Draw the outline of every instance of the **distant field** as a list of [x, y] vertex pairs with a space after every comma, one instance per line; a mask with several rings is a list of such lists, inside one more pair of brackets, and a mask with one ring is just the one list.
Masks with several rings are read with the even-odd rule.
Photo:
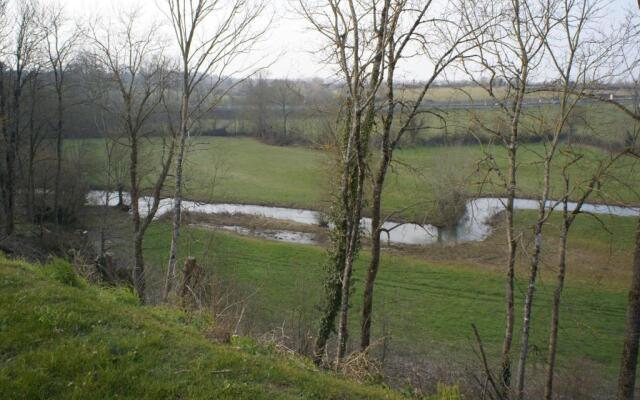
[[[463, 263], [423, 261], [415, 257], [391, 255], [385, 252], [376, 289], [374, 336], [390, 335], [392, 349], [417, 361], [426, 358], [443, 362], [456, 359], [463, 363], [473, 359], [470, 323], [477, 324], [490, 355], [497, 356], [503, 331], [504, 277], [502, 273]], [[238, 289], [251, 295], [247, 319], [253, 322], [255, 330], [283, 328], [313, 333], [318, 313], [315, 307], [320, 303], [325, 251], [318, 247], [277, 243], [196, 229], [185, 229], [180, 256], [193, 255], [222, 276], [231, 277], [242, 285]], [[563, 305], [559, 356], [563, 374], [571, 374], [572, 366], [580, 365], [583, 371], [589, 370], [606, 382], [617, 366], [622, 336], [627, 291], [605, 282], [576, 283], [571, 272], [568, 282]], [[536, 364], [544, 362], [548, 331], [550, 298], [554, 287], [553, 272], [545, 266], [533, 315], [534, 320], [532, 344], [537, 350], [531, 354]], [[146, 253], [150, 264], [163, 265], [170, 238], [169, 225], [156, 223], [149, 234]], [[368, 256], [364, 250], [357, 263], [354, 302], [351, 315], [352, 339], [357, 339], [362, 290], [361, 285]], [[522, 294], [526, 285], [524, 267], [519, 267], [516, 311], [521, 311]], [[460, 251], [451, 246], [449, 252]], [[582, 266], [571, 265], [574, 271]]]
[[[602, 144], [613, 143], [620, 145], [626, 140], [627, 132], [633, 128], [633, 121], [621, 111], [613, 106], [594, 103], [578, 105], [573, 113], [566, 123], [565, 134], [570, 134], [575, 142], [598, 143]], [[497, 107], [489, 108], [452, 109], [439, 107], [436, 102], [432, 108], [441, 118], [428, 115], [423, 118], [423, 125], [434, 128], [423, 130], [417, 137], [416, 141], [438, 138], [444, 138], [448, 135], [457, 140], [472, 133], [486, 141], [489, 137], [476, 121], [481, 121], [484, 125], [496, 127], [498, 118], [504, 118], [503, 114]], [[558, 109], [557, 105], [527, 106], [523, 118], [523, 137], [527, 136], [527, 131], [538, 134], [552, 132], [553, 126], [544, 124], [554, 124], [558, 117], [554, 115]], [[476, 101], [476, 104], [491, 105], [491, 101]], [[446, 129], [441, 119], [446, 122]]]
[[[415, 126], [422, 126], [420, 130], [409, 131], [403, 140], [404, 145], [426, 144], [446, 142], [451, 143], [475, 143], [479, 139], [487, 143], [491, 138], [479, 122], [495, 129], [500, 125], [499, 120], [506, 117], [494, 101], [488, 98], [481, 88], [474, 87], [466, 88], [434, 88], [423, 102], [423, 109], [430, 112], [421, 114], [416, 120]], [[628, 138], [629, 132], [633, 132], [633, 120], [613, 105], [596, 102], [586, 102], [577, 105], [566, 122], [563, 133], [574, 142], [606, 146], [610, 144], [623, 145]], [[558, 98], [547, 94], [539, 93], [527, 99], [523, 111], [521, 137], [523, 141], [535, 141], [535, 138], [552, 131], [558, 118], [557, 114], [559, 109], [558, 104], [548, 104], [550, 100]], [[338, 110], [332, 110], [328, 113], [319, 113], [315, 110], [305, 110], [297, 112], [293, 111], [287, 120], [288, 136], [295, 141], [305, 143], [326, 143], [328, 139], [328, 129], [336, 120], [329, 115], [335, 115]], [[255, 122], [245, 114], [234, 115], [226, 113], [201, 121], [201, 129], [206, 132], [216, 131], [236, 136], [240, 134], [251, 136], [256, 132]], [[284, 132], [282, 118], [275, 108], [265, 115], [268, 125], [275, 135]], [[412, 99], [418, 94], [414, 89], [399, 95]], [[620, 92], [619, 96], [628, 96], [630, 93]]]
[[[445, 102], [448, 101], [468, 101], [472, 99], [475, 101], [481, 101], [489, 99], [489, 96], [483, 88], [473, 85], [468, 86], [458, 86], [460, 87], [445, 86], [431, 87], [426, 98], [435, 101]], [[558, 96], [552, 93], [539, 92], [529, 96], [533, 98], [546, 98]], [[622, 89], [613, 90], [615, 95], [624, 96], [632, 94], [630, 90]], [[498, 87], [494, 89], [497, 96], [504, 96], [505, 88], [501, 87]], [[420, 89], [409, 89], [407, 96], [412, 95], [416, 97]]]
[[[267, 145], [253, 139], [200, 137], [193, 139], [187, 156], [186, 173], [186, 197], [198, 200], [264, 204], [320, 209], [327, 206], [330, 192], [329, 173], [333, 159], [327, 152], [299, 147], [281, 147]], [[397, 153], [398, 160], [389, 175], [383, 204], [386, 212], [401, 210], [405, 217], [417, 219], [433, 219], [434, 199], [449, 187], [464, 185], [468, 194], [472, 196], [504, 193], [502, 187], [485, 181], [485, 168], [477, 164], [486, 152], [492, 154], [502, 167], [506, 166], [505, 151], [499, 146], [464, 146], [438, 146], [401, 149]], [[640, 164], [629, 158], [619, 164], [593, 201], [639, 203]], [[519, 182], [519, 196], [528, 197], [537, 196], [542, 181], [539, 155], [543, 150], [542, 145], [526, 145], [520, 149]], [[98, 139], [69, 141], [69, 147], [82, 147], [82, 151], [91, 161], [89, 179], [93, 186], [104, 187], [106, 180], [103, 140]], [[584, 159], [570, 170], [574, 180], [579, 181], [589, 177], [596, 161], [605, 156], [600, 150], [586, 149]], [[558, 189], [562, 184], [558, 167], [551, 178], [554, 188], [551, 196], [558, 195]], [[145, 148], [152, 155], [146, 159], [157, 159], [157, 144], [152, 141]], [[151, 169], [154, 163], [146, 162], [145, 167]]]

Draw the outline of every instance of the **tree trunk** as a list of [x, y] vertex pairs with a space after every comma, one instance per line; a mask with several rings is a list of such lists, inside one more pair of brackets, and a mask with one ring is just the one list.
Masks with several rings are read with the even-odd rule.
[[517, 374], [517, 398], [520, 400], [524, 398], [524, 392], [526, 365], [529, 347], [528, 346], [530, 334], [531, 320], [533, 302], [536, 286], [537, 276], [539, 268], [539, 262], [542, 244], [542, 224], [537, 224], [534, 232], [535, 240], [535, 246], [530, 267], [530, 274], [528, 286], [525, 299], [523, 314], [522, 339]]
[[[380, 264], [382, 218], [381, 217], [381, 204], [387, 170], [392, 158], [392, 153], [395, 146], [391, 144], [391, 129], [395, 113], [394, 88], [394, 81], [395, 63], [390, 60], [388, 64], [387, 83], [387, 107], [386, 118], [383, 118], [383, 131], [381, 147], [382, 156], [375, 177], [372, 193], [371, 254], [371, 258], [364, 287], [360, 347], [361, 352], [366, 351], [370, 345], [371, 337], [373, 298], [375, 283]], [[365, 128], [369, 136], [375, 124], [375, 105], [372, 105], [368, 112]], [[390, 47], [388, 57], [392, 59], [394, 52], [393, 44], [389, 43]], [[376, 63], [375, 73], [379, 73], [380, 63]], [[388, 3], [385, 3], [385, 9], [382, 14], [386, 16]], [[382, 26], [378, 36], [383, 36]], [[385, 47], [380, 47], [377, 51], [382, 52]], [[380, 55], [379, 62], [384, 55]], [[384, 46], [381, 41], [379, 46]]]
[[60, 201], [61, 179], [62, 166], [63, 148], [63, 118], [62, 95], [62, 89], [57, 82], [57, 115], [56, 138], [56, 164], [54, 196], [54, 211], [56, 214], [56, 220], [58, 224], [61, 223], [60, 219], [61, 215], [58, 211]]
[[544, 163], [544, 180], [542, 190], [542, 194], [539, 205], [537, 221], [534, 227], [534, 251], [531, 259], [528, 288], [526, 294], [523, 315], [522, 337], [519, 362], [518, 366], [517, 399], [522, 400], [524, 396], [524, 391], [526, 375], [526, 364], [529, 348], [528, 346], [530, 334], [532, 309], [540, 263], [541, 253], [543, 241], [543, 228], [549, 215], [546, 210], [550, 187], [550, 179], [551, 167], [560, 131], [558, 130], [549, 153], [547, 153]]
[[636, 373], [638, 354], [638, 343], [640, 336], [640, 218], [636, 230], [636, 239], [633, 264], [633, 274], [630, 291], [629, 291], [624, 344], [618, 381], [617, 400], [632, 400], [634, 396]]
[[381, 240], [381, 205], [383, 188], [387, 167], [391, 158], [386, 151], [385, 155], [381, 161], [380, 167], [375, 181], [373, 191], [371, 239], [371, 258], [364, 289], [361, 328], [361, 337], [360, 350], [363, 352], [367, 350], [370, 345], [372, 320], [373, 296], [376, 279], [380, 264]]
[[144, 261], [143, 252], [143, 235], [139, 232], [135, 234], [133, 243], [134, 245], [134, 258], [133, 279], [134, 287], [142, 305], [146, 303], [146, 282]]
[[30, 88], [29, 119], [28, 126], [29, 135], [28, 140], [27, 162], [26, 171], [27, 175], [26, 190], [26, 207], [29, 221], [34, 223], [35, 219], [35, 159], [37, 155], [39, 137], [36, 127], [35, 119], [38, 102], [38, 76], [36, 72], [32, 77]]
[[[125, 206], [124, 201], [123, 189], [123, 185], [119, 183], [117, 186], [117, 188], [118, 202], [117, 207], [121, 208]], [[132, 186], [132, 190], [133, 192], [133, 188]], [[135, 196], [138, 197], [140, 196]]]
[[189, 135], [188, 126], [189, 98], [186, 93], [187, 88], [185, 84], [185, 94], [183, 94], [181, 110], [181, 125], [180, 129], [181, 135], [178, 152], [178, 156], [176, 160], [175, 183], [174, 208], [174, 215], [172, 231], [172, 240], [170, 248], [169, 259], [164, 294], [164, 300], [166, 301], [170, 293], [173, 291], [177, 277], [176, 273], [177, 249], [180, 234], [181, 216], [183, 168], [186, 142]]
[[556, 361], [558, 332], [561, 298], [564, 285], [566, 269], [566, 262], [567, 244], [570, 225], [567, 214], [567, 204], [565, 200], [564, 205], [564, 218], [560, 250], [558, 275], [557, 276], [557, 285], [554, 292], [552, 307], [551, 326], [549, 340], [547, 364], [548, 364], [547, 374], [545, 388], [545, 400], [552, 400], [553, 394], [553, 385]]
[[37, 148], [36, 142], [35, 121], [35, 110], [36, 106], [35, 99], [36, 94], [34, 90], [31, 94], [31, 107], [29, 115], [29, 138], [27, 168], [27, 182], [26, 205], [29, 221], [33, 222], [35, 219], [35, 181], [34, 183], [35, 175], [35, 160]]
[[345, 263], [345, 251], [340, 247], [344, 246], [345, 241], [343, 236], [346, 231], [346, 220], [342, 219], [340, 224], [337, 224], [332, 233], [336, 237], [332, 237], [333, 246], [336, 246], [331, 252], [330, 260], [327, 267], [328, 272], [325, 284], [325, 289], [326, 295], [325, 304], [319, 327], [317, 337], [314, 346], [314, 352], [313, 357], [316, 365], [320, 365], [330, 335], [334, 327], [336, 318], [341, 302], [341, 276], [342, 268]]
[[349, 213], [350, 207], [349, 176], [353, 174], [350, 140], [351, 119], [355, 117], [352, 113], [351, 99], [347, 99], [346, 114], [346, 121], [341, 129], [342, 133], [339, 138], [339, 146], [342, 153], [337, 161], [340, 180], [338, 196], [335, 198], [330, 217], [334, 223], [334, 227], [331, 231], [331, 246], [329, 260], [327, 267], [328, 271], [325, 286], [326, 299], [314, 348], [314, 362], [319, 366], [322, 360], [330, 334], [335, 328], [335, 321], [342, 303], [342, 278], [346, 261], [346, 257], [350, 235], [350, 228]]
[[339, 287], [340, 293], [339, 314], [336, 361], [336, 366], [340, 361], [346, 352], [346, 342], [348, 335], [348, 324], [349, 297], [351, 286], [351, 280], [353, 261], [355, 254], [355, 243], [357, 232], [359, 228], [359, 220], [354, 225], [355, 215], [354, 203], [350, 194], [354, 194], [352, 185], [355, 181], [353, 176], [349, 177], [352, 163], [349, 156], [347, 158], [342, 187], [344, 204], [342, 206], [346, 221], [346, 231], [343, 237], [344, 243], [340, 248], [344, 251], [344, 255], [339, 258], [344, 261], [340, 267], [339, 276]]
[[[345, 162], [347, 166], [344, 185], [352, 200], [347, 204], [343, 204], [349, 220], [345, 262], [342, 279], [340, 316], [338, 330], [338, 345], [336, 357], [336, 365], [338, 365], [346, 353], [348, 334], [348, 315], [350, 304], [351, 279], [353, 270], [353, 265], [358, 249], [360, 234], [360, 221], [363, 203], [364, 182], [366, 173], [365, 154], [368, 142], [363, 136], [363, 127], [361, 121], [362, 116], [358, 109], [358, 102], [354, 102], [353, 115], [349, 136], [349, 142]], [[354, 171], [350, 175], [352, 162], [352, 154], [355, 155]]]
[[340, 188], [338, 197], [332, 211], [332, 218], [335, 222], [335, 226], [331, 233], [332, 247], [329, 265], [329, 272], [326, 283], [327, 298], [324, 312], [320, 322], [320, 326], [314, 349], [314, 357], [316, 364], [320, 363], [325, 350], [328, 339], [335, 325], [335, 320], [339, 312], [342, 311], [344, 278], [345, 268], [348, 263], [353, 227], [353, 203], [354, 191], [352, 185], [357, 174], [353, 158], [352, 118], [359, 118], [359, 116], [353, 116], [350, 103], [344, 130], [340, 145], [343, 152], [340, 159]]
[[27, 168], [27, 205], [27, 209], [28, 217], [31, 222], [35, 221], [35, 181], [34, 174], [35, 176], [34, 159], [34, 155], [32, 152], [29, 157]]
[[364, 183], [364, 168], [358, 174], [356, 204], [352, 213], [353, 215], [350, 230], [348, 249], [346, 256], [346, 260], [342, 277], [341, 298], [340, 317], [338, 331], [338, 347], [336, 359], [336, 365], [345, 357], [348, 337], [348, 316], [350, 304], [351, 279], [353, 271], [353, 266], [358, 249], [360, 234], [360, 220], [362, 205], [362, 195]]
[[[325, 292], [326, 294], [325, 305], [321, 319], [317, 337], [314, 346], [314, 361], [316, 365], [320, 365], [331, 333], [335, 327], [335, 321], [342, 302], [342, 275], [346, 261], [347, 246], [349, 234], [348, 210], [344, 207], [349, 203], [345, 171], [343, 170], [340, 190], [340, 194], [337, 199], [332, 210], [331, 218], [334, 222], [334, 227], [331, 231], [331, 246], [329, 261], [327, 267], [327, 276], [325, 284]], [[345, 164], [343, 168], [349, 168]]]
[[13, 141], [11, 138], [14, 134], [10, 133], [10, 140], [6, 150], [6, 166], [5, 181], [3, 186], [3, 190], [4, 224], [4, 229], [5, 235], [9, 236], [13, 234], [14, 228], [14, 181], [15, 169], [14, 171], [15, 158], [13, 152]]
[[[143, 233], [141, 229], [141, 222], [139, 206], [139, 198], [140, 194], [138, 180], [138, 140], [136, 131], [130, 131], [130, 163], [129, 167], [131, 190], [130, 188], [131, 206], [134, 239], [133, 242], [134, 259], [133, 274], [133, 283], [140, 302], [144, 304], [146, 299], [145, 292], [146, 285], [144, 272], [143, 243]], [[120, 192], [120, 184], [119, 187], [119, 201], [121, 201]], [[129, 108], [130, 111], [130, 104], [128, 104]]]
[[503, 391], [502, 395], [506, 398], [511, 386], [511, 372], [512, 368], [511, 351], [514, 328], [514, 296], [515, 274], [515, 267], [517, 244], [514, 231], [514, 203], [516, 191], [516, 179], [517, 165], [516, 163], [517, 151], [516, 143], [512, 143], [508, 150], [509, 158], [509, 178], [508, 195], [505, 213], [506, 213], [508, 255], [507, 266], [507, 278], [505, 286], [506, 321], [505, 332], [502, 349], [501, 375], [502, 387]]
[[286, 103], [284, 103], [282, 108], [283, 116], [283, 129], [285, 139], [288, 135], [287, 116], [286, 106]]
[[372, 320], [373, 296], [376, 278], [380, 263], [381, 238], [380, 221], [380, 203], [379, 205], [380, 194], [377, 187], [373, 190], [379, 193], [374, 193], [374, 199], [372, 221], [371, 246], [371, 259], [367, 273], [363, 297], [363, 304], [361, 326], [361, 330], [360, 351], [366, 352], [370, 345]]
[[13, 125], [9, 135], [9, 140], [7, 144], [6, 165], [7, 170], [6, 173], [5, 186], [6, 186], [4, 203], [5, 215], [5, 234], [8, 236], [13, 234], [15, 227], [15, 197], [16, 163], [18, 152], [18, 137], [20, 130], [20, 108], [22, 76], [21, 72], [16, 72], [15, 83], [13, 97]]
[[[4, 85], [5, 77], [5, 65], [0, 60], [0, 122], [2, 125], [1, 131], [2, 135], [2, 139], [6, 142], [8, 142], [7, 116], [6, 109], [6, 98]], [[6, 216], [4, 214], [7, 194], [5, 182], [6, 182], [6, 170], [0, 166], [0, 192], [2, 196], [2, 226], [5, 227]], [[9, 149], [5, 147], [4, 149], [6, 158]]]
[[338, 346], [336, 360], [338, 364], [345, 354], [348, 336], [348, 314], [350, 306], [351, 276], [352, 277], [354, 259], [357, 251], [356, 246], [357, 246], [359, 226], [352, 225], [349, 240], [341, 282], [341, 293], [340, 316], [338, 328], [338, 334], [337, 338]]

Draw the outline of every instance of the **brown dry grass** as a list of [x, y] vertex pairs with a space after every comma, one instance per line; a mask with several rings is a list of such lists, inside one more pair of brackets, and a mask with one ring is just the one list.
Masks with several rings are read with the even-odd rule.
[[[395, 249], [397, 253], [409, 255], [428, 261], [436, 262], [441, 264], [466, 265], [498, 273], [503, 273], [507, 258], [506, 236], [503, 218], [498, 218], [494, 224], [494, 229], [492, 233], [485, 241], [454, 244], [437, 244], [426, 247], [407, 246]], [[612, 246], [604, 251], [602, 247], [596, 247], [577, 241], [573, 244], [570, 240], [567, 255], [567, 279], [576, 282], [617, 289], [627, 289], [631, 270], [627, 267], [631, 265], [633, 255], [631, 251], [616, 249]], [[549, 281], [553, 280], [557, 274], [557, 266], [560, 242], [557, 236], [550, 234], [545, 237], [542, 259], [541, 279]], [[529, 263], [529, 251], [533, 242], [530, 231], [524, 229], [520, 234], [519, 254], [517, 268], [523, 273], [527, 270]]]

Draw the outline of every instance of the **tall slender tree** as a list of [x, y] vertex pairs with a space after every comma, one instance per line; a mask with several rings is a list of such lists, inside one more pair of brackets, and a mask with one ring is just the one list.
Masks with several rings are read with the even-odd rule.
[[504, 190], [506, 197], [504, 204], [505, 212], [507, 254], [505, 292], [505, 331], [502, 348], [501, 375], [502, 397], [507, 397], [511, 389], [512, 365], [512, 349], [515, 321], [515, 269], [518, 241], [514, 225], [514, 205], [517, 193], [518, 148], [521, 142], [522, 121], [526, 96], [533, 76], [540, 65], [548, 32], [548, 8], [545, 2], [531, 3], [519, 0], [508, 0], [495, 2], [475, 1], [462, 2], [463, 28], [472, 31], [481, 25], [488, 25], [486, 29], [480, 30], [476, 36], [477, 51], [462, 59], [461, 67], [468, 77], [486, 93], [493, 103], [497, 104], [499, 111], [496, 123], [491, 125], [472, 114], [473, 121], [505, 148], [507, 155], [507, 167], [505, 171], [498, 165], [490, 151], [486, 155], [488, 170], [496, 174], [499, 186]]
[[2, 150], [2, 158], [0, 161], [0, 197], [3, 206], [0, 220], [4, 231], [6, 218], [4, 205], [6, 201], [5, 180], [7, 176], [6, 166], [4, 164], [6, 158], [8, 133], [8, 122], [7, 95], [5, 82], [7, 78], [7, 50], [9, 47], [10, 25], [8, 22], [10, 17], [9, 15], [8, 0], [0, 0], [0, 132], [2, 136], [2, 146], [0, 146], [0, 150]]
[[354, 261], [360, 245], [361, 228], [360, 223], [364, 201], [364, 192], [370, 136], [375, 122], [374, 100], [382, 81], [382, 68], [384, 60], [384, 50], [389, 39], [388, 33], [391, 0], [374, 1], [369, 4], [348, 0], [305, 1], [301, 0], [299, 4], [301, 13], [309, 23], [324, 39], [328, 62], [335, 66], [339, 77], [345, 84], [343, 116], [336, 146], [338, 151], [335, 196], [331, 217], [333, 221], [332, 244], [327, 265], [326, 301], [315, 346], [315, 362], [320, 362], [337, 316], [338, 321], [336, 365], [339, 365], [347, 350], [348, 328], [348, 318]]
[[[129, 153], [128, 171], [130, 179], [131, 214], [133, 229], [133, 279], [134, 287], [141, 302], [146, 303], [146, 288], [145, 265], [143, 254], [144, 237], [159, 208], [163, 188], [171, 167], [176, 147], [175, 132], [171, 127], [157, 128], [157, 124], [151, 124], [151, 120], [160, 110], [165, 93], [168, 89], [168, 74], [167, 67], [158, 38], [158, 26], [144, 27], [139, 10], [134, 9], [121, 15], [117, 24], [112, 24], [102, 27], [95, 24], [90, 27], [89, 36], [93, 45], [95, 65], [103, 69], [119, 96], [114, 100], [107, 96], [99, 95], [98, 100], [101, 107], [117, 120], [114, 137], [118, 145], [124, 145]], [[144, 165], [150, 162], [143, 153], [143, 141], [152, 135], [163, 143], [159, 168], [152, 174]], [[141, 197], [145, 188], [143, 184], [147, 178], [152, 182], [148, 190], [151, 196], [147, 203], [147, 209], [141, 209]]]
[[4, 234], [9, 235], [13, 234], [15, 226], [15, 202], [17, 186], [18, 161], [19, 145], [22, 127], [21, 119], [23, 91], [25, 87], [29, 73], [36, 63], [42, 36], [37, 23], [38, 3], [33, 0], [18, 3], [16, 12], [14, 28], [10, 35], [12, 38], [9, 50], [7, 66], [10, 72], [10, 103], [3, 97], [0, 107], [5, 109], [3, 126], [4, 146], [4, 165], [1, 183], [4, 217]]
[[[406, 134], [416, 126], [416, 119], [426, 111], [423, 106], [423, 102], [434, 82], [442, 75], [446, 68], [470, 50], [473, 37], [470, 32], [459, 29], [460, 21], [455, 21], [451, 15], [456, 15], [451, 8], [441, 13], [434, 10], [433, 2], [427, 2], [420, 8], [415, 9], [411, 1], [395, 1], [392, 5], [388, 33], [389, 38], [384, 49], [385, 98], [382, 105], [376, 104], [375, 109], [383, 108], [378, 131], [379, 144], [377, 162], [372, 165], [371, 212], [372, 219], [371, 234], [371, 257], [364, 288], [361, 328], [360, 349], [365, 352], [370, 345], [371, 334], [374, 285], [380, 265], [381, 237], [385, 220], [382, 215], [382, 200], [386, 177], [394, 156], [394, 152]], [[423, 83], [416, 99], [412, 101], [396, 98], [396, 91], [403, 90], [403, 85], [395, 82], [396, 73], [399, 63], [409, 55], [415, 56], [416, 51], [434, 66], [422, 79]], [[413, 48], [411, 42], [418, 43], [418, 49]]]
[[273, 82], [274, 99], [271, 102], [279, 109], [282, 122], [282, 129], [281, 133], [284, 138], [288, 137], [290, 132], [289, 123], [290, 116], [295, 108], [296, 105], [300, 103], [304, 98], [300, 90], [296, 85], [296, 83], [288, 79], [280, 79]]
[[[590, 164], [581, 161], [586, 158], [582, 146], [571, 146], [571, 139], [566, 143], [561, 142], [562, 135], [570, 131], [569, 122], [580, 106], [587, 92], [604, 70], [608, 76], [608, 65], [612, 57], [611, 47], [600, 31], [602, 4], [599, 0], [574, 0], [560, 3], [551, 12], [553, 24], [550, 38], [545, 41], [546, 55], [555, 79], [545, 88], [558, 97], [559, 105], [552, 110], [537, 117], [544, 132], [537, 132], [545, 145], [543, 151], [539, 153], [539, 162], [543, 167], [543, 177], [536, 221], [533, 228], [535, 240], [530, 266], [531, 278], [535, 278], [533, 273], [539, 268], [543, 241], [543, 229], [555, 207], [562, 204], [562, 222], [557, 281], [552, 303], [545, 397], [550, 400], [553, 396], [553, 385], [556, 360], [560, 306], [567, 265], [567, 248], [568, 236], [572, 225], [587, 199], [598, 190], [603, 182], [607, 172], [627, 151], [616, 152]], [[526, 306], [523, 324], [530, 325], [533, 294], [531, 287], [535, 287], [535, 279], [529, 285], [525, 302]], [[564, 189], [555, 188], [555, 196], [551, 196], [550, 178], [553, 171], [562, 170]], [[571, 181], [571, 171], [578, 164], [584, 173], [590, 169], [591, 177], [585, 181]], [[519, 378], [524, 379], [524, 371], [528, 346], [521, 348], [522, 374]], [[577, 203], [569, 210], [569, 198], [574, 198]], [[549, 197], [560, 198], [552, 202]], [[523, 336], [523, 342], [528, 341], [528, 337]]]
[[54, 185], [54, 200], [53, 207], [58, 224], [62, 215], [59, 211], [61, 190], [61, 178], [63, 159], [64, 126], [66, 75], [78, 41], [81, 33], [79, 29], [70, 22], [66, 16], [64, 7], [59, 2], [53, 2], [43, 11], [40, 23], [43, 34], [47, 60], [54, 79], [53, 84], [56, 96], [55, 148], [56, 162]]
[[228, 85], [230, 76], [240, 74], [245, 75], [250, 68], [245, 65], [237, 66], [242, 56], [249, 52], [266, 31], [268, 24], [263, 24], [259, 19], [265, 9], [265, 3], [261, 0], [233, 0], [229, 2], [218, 0], [164, 0], [164, 11], [170, 23], [180, 55], [179, 59], [181, 80], [180, 89], [181, 94], [179, 120], [179, 140], [175, 163], [175, 177], [172, 236], [164, 295], [165, 299], [175, 289], [177, 253], [181, 222], [184, 179], [183, 172], [187, 143], [195, 122], [203, 110], [209, 110], [216, 106], [228, 91], [238, 83]]
[[43, 113], [41, 108], [47, 98], [45, 93], [48, 86], [42, 76], [41, 70], [35, 68], [30, 75], [27, 87], [28, 107], [27, 116], [28, 120], [26, 130], [28, 132], [26, 143], [26, 166], [23, 167], [23, 175], [26, 175], [26, 189], [25, 193], [27, 214], [30, 221], [35, 221], [36, 185], [36, 168], [39, 156], [45, 145], [48, 131], [44, 128], [48, 123], [48, 116]]
[[[617, 400], [633, 400], [635, 391], [640, 332], [640, 220], [639, 218], [635, 234], [635, 246], [632, 267], [632, 273], [625, 324], [625, 335], [618, 379]], [[634, 101], [630, 106], [608, 98], [603, 98], [594, 93], [593, 96], [613, 105], [622, 110], [636, 122], [636, 132], [640, 131], [640, 95], [640, 49], [637, 44], [640, 37], [640, 13], [635, 11], [627, 19], [624, 29], [624, 37], [620, 62], [624, 67], [627, 77], [632, 79], [634, 90]], [[637, 145], [630, 150], [634, 156], [640, 158], [640, 150]]]

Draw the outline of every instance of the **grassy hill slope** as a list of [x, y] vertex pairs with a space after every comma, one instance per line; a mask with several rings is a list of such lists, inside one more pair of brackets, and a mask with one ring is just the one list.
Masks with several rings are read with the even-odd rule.
[[67, 398], [90, 399], [122, 398], [151, 399], [179, 398], [183, 399], [218, 398], [276, 399], [303, 398], [398, 398], [398, 394], [379, 387], [362, 385], [317, 371], [304, 359], [284, 355], [257, 345], [228, 346], [217, 344], [205, 337], [210, 321], [167, 308], [138, 306], [130, 292], [122, 289], [105, 289], [89, 285], [77, 278], [69, 265], [59, 260], [42, 267], [5, 259], [0, 254], [0, 399], [40, 399]]

